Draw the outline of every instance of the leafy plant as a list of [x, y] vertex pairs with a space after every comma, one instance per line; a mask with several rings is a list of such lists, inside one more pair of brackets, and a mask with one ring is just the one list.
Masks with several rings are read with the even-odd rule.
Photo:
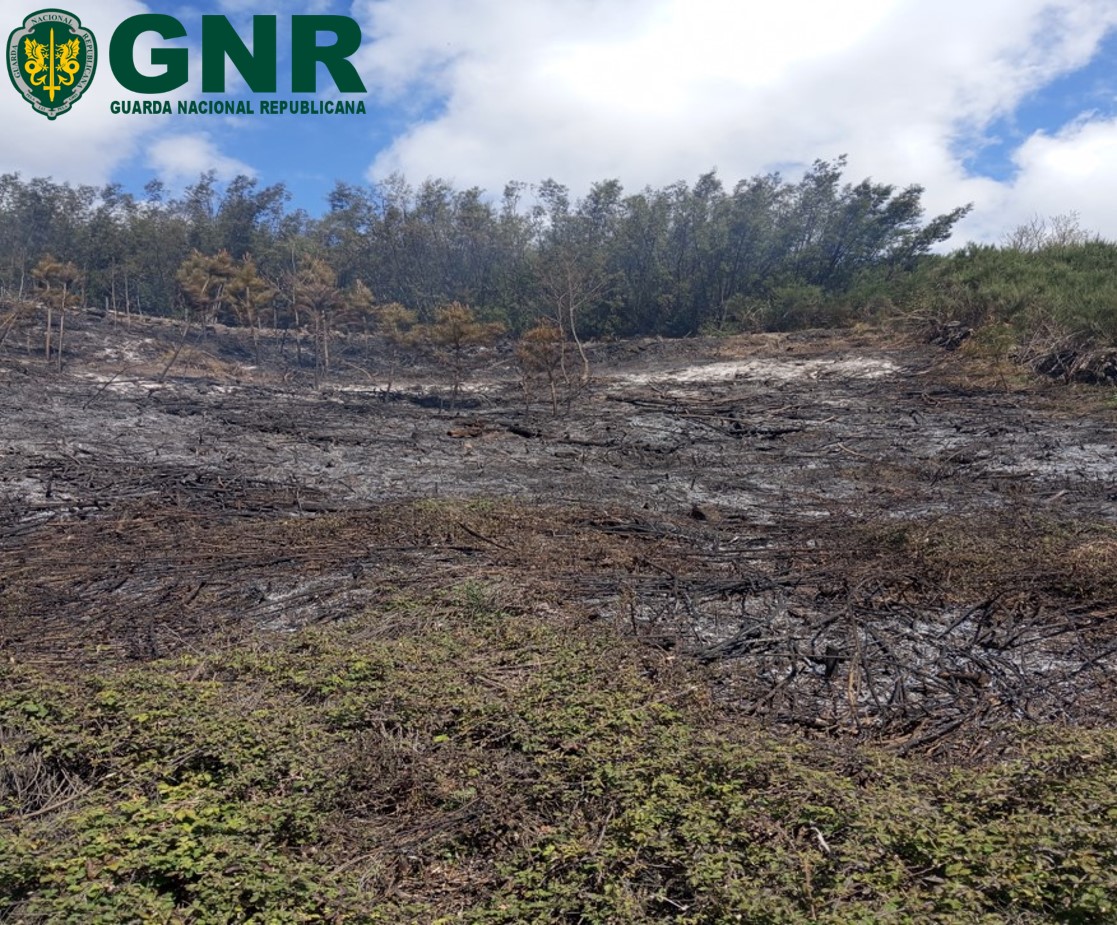
[[137, 668], [45, 675], [17, 665], [0, 668], [0, 915], [11, 921], [464, 922], [722, 923], [727, 922], [1111, 922], [1117, 894], [1117, 735], [1108, 730], [1019, 729], [1012, 753], [987, 766], [957, 767], [901, 758], [875, 747], [789, 739], [752, 725], [710, 702], [702, 676], [665, 653], [637, 647], [601, 625], [525, 612], [500, 589], [474, 581], [423, 599], [402, 598], [344, 624]]

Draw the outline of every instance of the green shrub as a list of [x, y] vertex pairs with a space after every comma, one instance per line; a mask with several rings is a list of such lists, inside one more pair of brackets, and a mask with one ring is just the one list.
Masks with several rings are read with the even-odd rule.
[[799, 923], [1108, 922], [1117, 896], [1117, 732], [1074, 729], [1019, 730], [1015, 754], [983, 768], [958, 768], [899, 758], [873, 746], [793, 740], [755, 726], [710, 704], [702, 676], [661, 652], [640, 648], [598, 625], [517, 613], [491, 588], [473, 582], [424, 601], [405, 600], [338, 626], [192, 658], [114, 670], [47, 675], [8, 665], [0, 676], [0, 897], [0, 917], [15, 922], [370, 922]]

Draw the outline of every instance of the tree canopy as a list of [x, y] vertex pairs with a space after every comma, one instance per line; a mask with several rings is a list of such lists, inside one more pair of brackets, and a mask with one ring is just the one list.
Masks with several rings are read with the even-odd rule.
[[259, 326], [263, 308], [270, 306], [272, 320], [306, 313], [309, 275], [344, 290], [359, 284], [380, 303], [397, 303], [431, 324], [438, 308], [455, 302], [472, 307], [479, 317], [521, 332], [548, 318], [567, 335], [687, 334], [721, 322], [744, 305], [759, 304], [790, 288], [834, 296], [849, 290], [865, 273], [906, 271], [948, 235], [969, 207], [925, 220], [920, 187], [844, 181], [845, 158], [817, 162], [796, 182], [774, 173], [739, 181], [730, 190], [712, 170], [695, 180], [627, 193], [618, 179], [598, 181], [580, 200], [553, 178], [535, 184], [509, 183], [498, 198], [478, 188], [458, 189], [443, 179], [428, 179], [414, 187], [399, 175], [369, 186], [337, 182], [321, 218], [288, 208], [290, 196], [282, 184], [264, 186], [243, 175], [223, 185], [207, 172], [175, 198], [156, 180], [138, 197], [113, 184], [101, 189], [0, 175], [0, 288], [12, 295], [30, 288], [30, 272], [47, 254], [78, 267], [76, 286], [89, 304], [156, 314], [227, 313], [233, 321]]

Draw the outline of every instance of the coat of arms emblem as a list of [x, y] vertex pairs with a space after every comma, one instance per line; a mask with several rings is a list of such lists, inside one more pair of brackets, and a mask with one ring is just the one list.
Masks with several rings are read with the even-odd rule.
[[36, 110], [52, 120], [67, 112], [89, 86], [95, 71], [97, 54], [94, 36], [74, 15], [61, 10], [45, 9], [28, 16], [21, 26], [11, 33], [7, 42], [9, 73], [15, 87]]

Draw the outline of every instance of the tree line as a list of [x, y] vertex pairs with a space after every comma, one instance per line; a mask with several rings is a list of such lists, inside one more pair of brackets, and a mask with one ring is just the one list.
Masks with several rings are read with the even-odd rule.
[[826, 321], [825, 312], [870, 280], [891, 279], [910, 274], [937, 243], [946, 240], [968, 206], [926, 220], [920, 187], [844, 181], [845, 158], [815, 163], [797, 182], [773, 173], [739, 181], [729, 189], [713, 171], [695, 180], [627, 194], [618, 180], [600, 181], [579, 199], [559, 182], [509, 183], [498, 197], [433, 178], [414, 186], [398, 175], [368, 186], [337, 182], [318, 218], [291, 207], [287, 188], [240, 176], [223, 185], [209, 172], [176, 196], [155, 180], [138, 197], [115, 185], [99, 188], [0, 175], [0, 295], [17, 301], [32, 292], [64, 289], [66, 299], [119, 312], [226, 321], [254, 327], [311, 326], [323, 354], [336, 321], [367, 325], [379, 317], [430, 325], [447, 306], [467, 306], [479, 321], [523, 333], [545, 318], [564, 340], [578, 344], [582, 338], [650, 334], [678, 336], [731, 325], [779, 328]]

